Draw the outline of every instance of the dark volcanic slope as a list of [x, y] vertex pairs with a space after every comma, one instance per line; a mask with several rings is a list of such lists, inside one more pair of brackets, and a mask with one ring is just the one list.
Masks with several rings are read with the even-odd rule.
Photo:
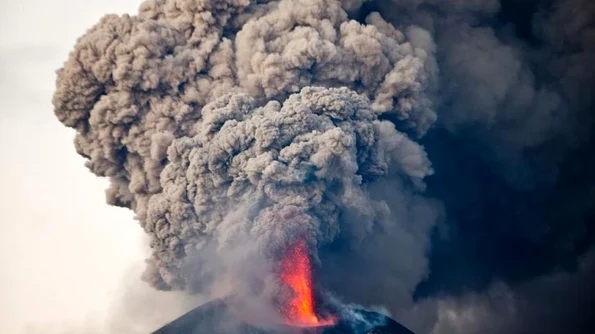
[[[215, 300], [200, 306], [192, 310], [152, 333], [153, 334], [196, 334], [200, 333], [221, 334], [270, 334], [274, 333], [311, 334], [414, 334], [406, 328], [395, 321], [378, 313], [360, 310], [353, 310], [361, 316], [361, 320], [355, 321], [340, 320], [336, 326], [330, 327], [323, 329], [301, 329], [289, 327], [285, 327], [281, 328], [277, 331], [263, 330], [245, 323], [235, 317], [221, 300]], [[383, 325], [372, 326], [367, 323], [380, 323]]]
[[[351, 321], [340, 320], [336, 326], [325, 329], [321, 334], [403, 334], [415, 334], [394, 320], [381, 314], [374, 312], [357, 309], [351, 311], [360, 315], [362, 320], [358, 321], [350, 320]], [[369, 325], [369, 323], [375, 323], [375, 326]]]
[[220, 300], [215, 300], [197, 307], [159, 329], [152, 334], [192, 334], [205, 333], [230, 334], [234, 333], [243, 334], [266, 334], [266, 332], [244, 323], [234, 320], [226, 305]]

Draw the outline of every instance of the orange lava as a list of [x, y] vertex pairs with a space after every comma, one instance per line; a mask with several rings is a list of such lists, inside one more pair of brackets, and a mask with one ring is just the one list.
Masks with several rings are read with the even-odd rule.
[[320, 319], [316, 314], [314, 310], [314, 302], [312, 284], [312, 275], [309, 256], [306, 244], [303, 239], [299, 239], [298, 241], [290, 245], [282, 261], [280, 276], [282, 280], [292, 291], [291, 295], [287, 297], [287, 302], [281, 307], [281, 311], [285, 317], [287, 324], [294, 326], [305, 327], [311, 327], [328, 326], [335, 323], [335, 319]]

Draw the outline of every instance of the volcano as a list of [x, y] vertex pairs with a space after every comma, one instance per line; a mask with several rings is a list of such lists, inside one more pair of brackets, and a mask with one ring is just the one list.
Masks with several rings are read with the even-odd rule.
[[272, 334], [276, 333], [283, 334], [415, 334], [391, 318], [375, 312], [354, 308], [348, 310], [349, 316], [339, 316], [336, 322], [331, 326], [301, 327], [284, 324], [272, 329], [261, 329], [242, 320], [233, 313], [223, 300], [217, 299], [197, 307], [155, 331], [151, 334], [196, 334], [200, 333], [219, 334]]
[[[408, 329], [388, 317], [378, 313], [350, 307], [333, 305], [329, 303], [321, 308], [316, 306], [313, 285], [311, 264], [305, 240], [301, 238], [288, 246], [281, 260], [279, 276], [284, 291], [281, 304], [278, 311], [281, 318], [271, 321], [252, 321], [243, 320], [254, 317], [247, 316], [236, 307], [229, 307], [235, 304], [229, 299], [217, 299], [196, 308], [154, 332], [153, 334], [170, 334], [179, 333], [190, 334], [201, 333], [224, 334], [242, 334], [246, 333], [263, 334], [275, 333], [292, 334], [362, 334], [366, 333], [405, 334], [413, 334]], [[259, 310], [245, 310], [252, 313]], [[248, 305], [243, 308], [252, 308]]]

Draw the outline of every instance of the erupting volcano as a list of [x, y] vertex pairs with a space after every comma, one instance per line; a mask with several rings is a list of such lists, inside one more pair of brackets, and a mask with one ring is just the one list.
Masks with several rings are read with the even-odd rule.
[[337, 320], [332, 317], [325, 319], [320, 319], [316, 314], [313, 294], [312, 281], [312, 274], [309, 257], [305, 241], [299, 238], [296, 242], [289, 246], [282, 259], [280, 277], [283, 283], [288, 290], [288, 294], [284, 299], [283, 304], [280, 309], [286, 320], [287, 324], [298, 327], [316, 327], [333, 325]]
[[[153, 334], [177, 334], [181, 333], [196, 334], [202, 333], [223, 334], [369, 334], [377, 333], [386, 334], [415, 334], [388, 317], [375, 312], [367, 311], [350, 306], [342, 305], [338, 308], [333, 307], [332, 314], [319, 315], [316, 305], [312, 271], [307, 244], [304, 239], [300, 238], [287, 247], [281, 259], [279, 275], [282, 290], [280, 312], [284, 319], [283, 323], [278, 322], [271, 327], [263, 328], [251, 321], [247, 322], [241, 314], [229, 307], [230, 298], [213, 300], [198, 307], [152, 333]], [[326, 313], [331, 311], [325, 308]]]

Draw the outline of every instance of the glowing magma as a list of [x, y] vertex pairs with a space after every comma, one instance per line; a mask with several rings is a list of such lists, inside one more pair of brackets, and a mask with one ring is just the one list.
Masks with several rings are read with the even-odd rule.
[[287, 287], [292, 290], [290, 295], [286, 299], [284, 303], [281, 307], [281, 311], [285, 317], [288, 324], [295, 326], [312, 327], [332, 325], [336, 320], [332, 318], [328, 319], [320, 319], [316, 314], [314, 308], [314, 302], [312, 284], [312, 275], [308, 253], [305, 241], [301, 239], [290, 245], [282, 260], [280, 277]]

